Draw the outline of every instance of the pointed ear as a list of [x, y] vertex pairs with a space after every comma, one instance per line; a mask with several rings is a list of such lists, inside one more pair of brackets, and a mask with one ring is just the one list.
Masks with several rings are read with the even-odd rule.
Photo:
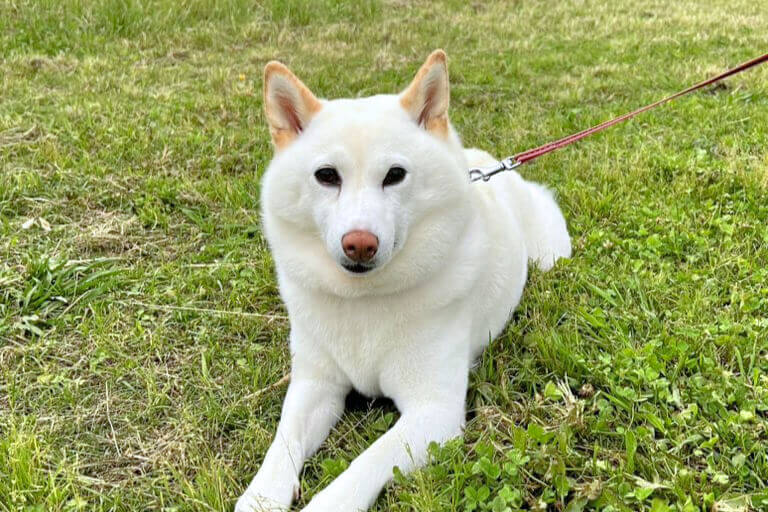
[[282, 149], [292, 142], [307, 125], [315, 114], [321, 110], [322, 105], [307, 87], [284, 65], [276, 61], [271, 61], [264, 68], [264, 97], [265, 113], [274, 145], [278, 149]]
[[426, 60], [407, 89], [400, 95], [400, 104], [418, 124], [434, 134], [447, 138], [449, 134], [448, 110], [450, 93], [446, 59], [446, 55], [443, 50], [434, 50]]

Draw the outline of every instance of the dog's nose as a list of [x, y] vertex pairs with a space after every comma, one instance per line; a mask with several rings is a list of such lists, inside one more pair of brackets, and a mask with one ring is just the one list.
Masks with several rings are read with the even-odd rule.
[[356, 262], [369, 262], [375, 255], [378, 248], [378, 238], [370, 232], [362, 230], [354, 230], [347, 233], [343, 236], [341, 241], [344, 252], [349, 259]]

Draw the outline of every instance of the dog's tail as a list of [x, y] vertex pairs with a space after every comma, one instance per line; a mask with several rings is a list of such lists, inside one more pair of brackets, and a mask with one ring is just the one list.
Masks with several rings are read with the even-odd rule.
[[544, 271], [549, 270], [559, 258], [566, 258], [571, 256], [571, 244], [565, 220], [561, 211], [556, 202], [552, 191], [537, 183], [523, 181], [527, 189], [528, 203], [527, 212], [521, 212], [519, 219], [525, 235], [529, 259], [533, 260]]

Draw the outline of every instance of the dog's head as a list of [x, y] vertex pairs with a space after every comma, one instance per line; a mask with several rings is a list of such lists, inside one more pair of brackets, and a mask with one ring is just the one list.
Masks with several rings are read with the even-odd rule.
[[445, 54], [440, 49], [430, 55], [406, 90], [398, 95], [381, 95], [358, 99], [320, 100], [283, 65], [275, 61], [266, 65], [264, 79], [265, 112], [276, 153], [265, 174], [262, 186], [262, 207], [267, 237], [273, 250], [279, 273], [288, 273], [304, 285], [315, 286], [340, 295], [353, 296], [379, 292], [390, 293], [423, 280], [439, 268], [464, 225], [468, 185], [466, 161], [459, 140], [448, 120], [449, 86]]

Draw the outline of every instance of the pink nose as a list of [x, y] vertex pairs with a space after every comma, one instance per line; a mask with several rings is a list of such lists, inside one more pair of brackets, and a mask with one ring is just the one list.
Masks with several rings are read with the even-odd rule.
[[370, 232], [362, 230], [354, 230], [347, 233], [342, 237], [341, 241], [344, 252], [349, 259], [358, 263], [370, 261], [376, 254], [378, 247], [378, 238]]

